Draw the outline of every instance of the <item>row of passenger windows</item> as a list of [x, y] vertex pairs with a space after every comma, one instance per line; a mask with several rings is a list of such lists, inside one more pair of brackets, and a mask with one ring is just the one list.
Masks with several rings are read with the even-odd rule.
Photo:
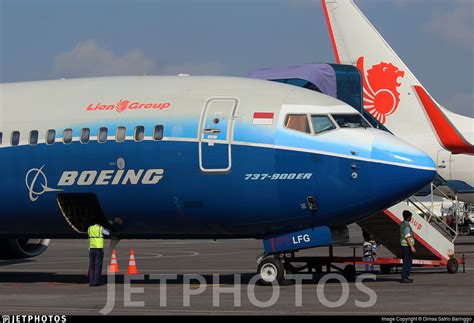
[[285, 124], [286, 128], [310, 134], [317, 134], [331, 130], [336, 129], [336, 125], [341, 128], [367, 128], [372, 126], [359, 114], [342, 114], [320, 115], [294, 114], [289, 114], [286, 119]]
[[[310, 134], [316, 134], [335, 129], [337, 125], [342, 128], [357, 128], [362, 127], [364, 128], [371, 127], [367, 121], [359, 114], [342, 114], [320, 115], [296, 114], [289, 114], [286, 119], [285, 124], [286, 128]], [[115, 142], [123, 142], [126, 138], [126, 127], [116, 127]], [[137, 126], [134, 130], [134, 140], [139, 142], [144, 140], [145, 126]], [[97, 139], [99, 143], [103, 143], [107, 142], [108, 134], [108, 127], [101, 127], [98, 132]], [[56, 141], [56, 130], [51, 129], [46, 132], [45, 140], [47, 145], [53, 145]], [[156, 125], [153, 129], [153, 140], [157, 141], [162, 139], [164, 129], [162, 125]], [[89, 142], [91, 132], [89, 128], [83, 128], [80, 132], [80, 142], [84, 144]], [[64, 144], [70, 144], [73, 139], [73, 129], [64, 129], [62, 140]], [[39, 132], [35, 130], [30, 131], [29, 142], [30, 145], [37, 145], [39, 138]], [[14, 146], [18, 145], [20, 141], [20, 131], [12, 131], [10, 144]], [[0, 131], [0, 146], [3, 141], [3, 135]]]
[[[124, 142], [126, 138], [126, 127], [121, 126], [116, 128], [114, 141], [119, 142]], [[145, 136], [145, 126], [137, 126], [134, 130], [134, 139], [137, 143], [143, 141]], [[90, 141], [91, 131], [89, 128], [81, 128], [80, 133], [79, 140], [81, 144], [86, 144]], [[108, 138], [109, 129], [106, 127], [102, 127], [98, 129], [97, 140], [100, 143], [106, 143]], [[45, 140], [46, 144], [51, 145], [56, 142], [56, 130], [52, 129], [46, 131]], [[157, 141], [163, 138], [164, 127], [161, 125], [156, 125], [153, 129], [153, 140]], [[65, 144], [70, 144], [73, 140], [73, 129], [66, 129], [63, 131], [62, 142]], [[34, 145], [38, 144], [39, 138], [39, 133], [36, 129], [29, 132], [29, 144]], [[11, 133], [10, 144], [13, 146], [17, 146], [20, 142], [20, 131], [14, 131]], [[3, 133], [0, 131], [0, 146], [3, 142]]]

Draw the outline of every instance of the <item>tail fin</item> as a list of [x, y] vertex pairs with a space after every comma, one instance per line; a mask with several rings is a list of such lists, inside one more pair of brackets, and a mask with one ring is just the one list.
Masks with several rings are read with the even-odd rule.
[[[408, 134], [414, 139], [417, 137], [424, 141], [433, 140], [454, 153], [474, 153], [474, 148], [462, 135], [446, 117], [447, 113], [457, 119], [466, 117], [458, 116], [442, 108], [434, 101], [413, 74], [390, 46], [352, 1], [344, 0], [322, 0], [323, 7], [337, 64], [347, 64], [356, 65], [362, 74], [364, 89], [364, 108], [395, 134], [403, 138]], [[452, 125], [451, 133], [456, 136], [455, 140], [445, 138], [444, 130], [432, 116], [433, 104], [439, 111], [438, 115], [442, 115], [445, 124]], [[467, 124], [473, 125], [472, 118], [466, 118], [471, 120]], [[451, 142], [457, 142], [455, 146], [451, 146]], [[427, 105], [428, 100], [432, 103]], [[421, 148], [419, 144], [414, 142]]]

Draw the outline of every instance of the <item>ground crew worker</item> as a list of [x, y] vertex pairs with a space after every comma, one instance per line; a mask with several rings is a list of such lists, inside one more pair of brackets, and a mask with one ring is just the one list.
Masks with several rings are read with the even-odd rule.
[[103, 247], [104, 249], [104, 236], [109, 236], [110, 232], [99, 224], [95, 224], [88, 227], [89, 247], [89, 286], [101, 286], [101, 277], [102, 269], [104, 254]]
[[403, 257], [403, 262], [401, 278], [401, 283], [411, 283], [414, 281], [409, 278], [411, 272], [412, 262], [412, 256], [416, 251], [415, 246], [415, 241], [410, 223], [412, 216], [412, 212], [405, 210], [402, 212], [404, 221], [400, 224], [401, 245], [401, 249]]

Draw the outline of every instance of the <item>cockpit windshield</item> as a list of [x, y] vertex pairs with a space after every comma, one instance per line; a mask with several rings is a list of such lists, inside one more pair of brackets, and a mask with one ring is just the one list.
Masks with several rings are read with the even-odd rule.
[[352, 113], [353, 114], [322, 114], [318, 115], [312, 114], [288, 114], [285, 119], [284, 128], [290, 129], [309, 134], [316, 135], [340, 128], [370, 128], [371, 126], [361, 115]]
[[332, 114], [332, 116], [339, 126], [339, 127], [344, 128], [368, 128], [372, 127], [370, 125], [361, 115], [357, 114]]
[[311, 118], [312, 123], [315, 135], [326, 131], [332, 130], [336, 128], [335, 126], [329, 117], [330, 116], [324, 115], [312, 115]]
[[310, 127], [309, 129], [308, 119], [306, 114], [289, 114], [286, 119], [285, 126], [286, 128], [291, 129], [302, 132], [309, 133], [310, 133]]

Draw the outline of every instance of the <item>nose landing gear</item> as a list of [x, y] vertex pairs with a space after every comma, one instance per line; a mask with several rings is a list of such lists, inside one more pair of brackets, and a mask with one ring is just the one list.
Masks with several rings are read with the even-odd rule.
[[285, 278], [286, 271], [281, 261], [277, 258], [265, 258], [259, 263], [257, 271], [260, 275], [261, 278], [260, 283], [265, 286], [273, 285], [275, 283], [281, 283]]

